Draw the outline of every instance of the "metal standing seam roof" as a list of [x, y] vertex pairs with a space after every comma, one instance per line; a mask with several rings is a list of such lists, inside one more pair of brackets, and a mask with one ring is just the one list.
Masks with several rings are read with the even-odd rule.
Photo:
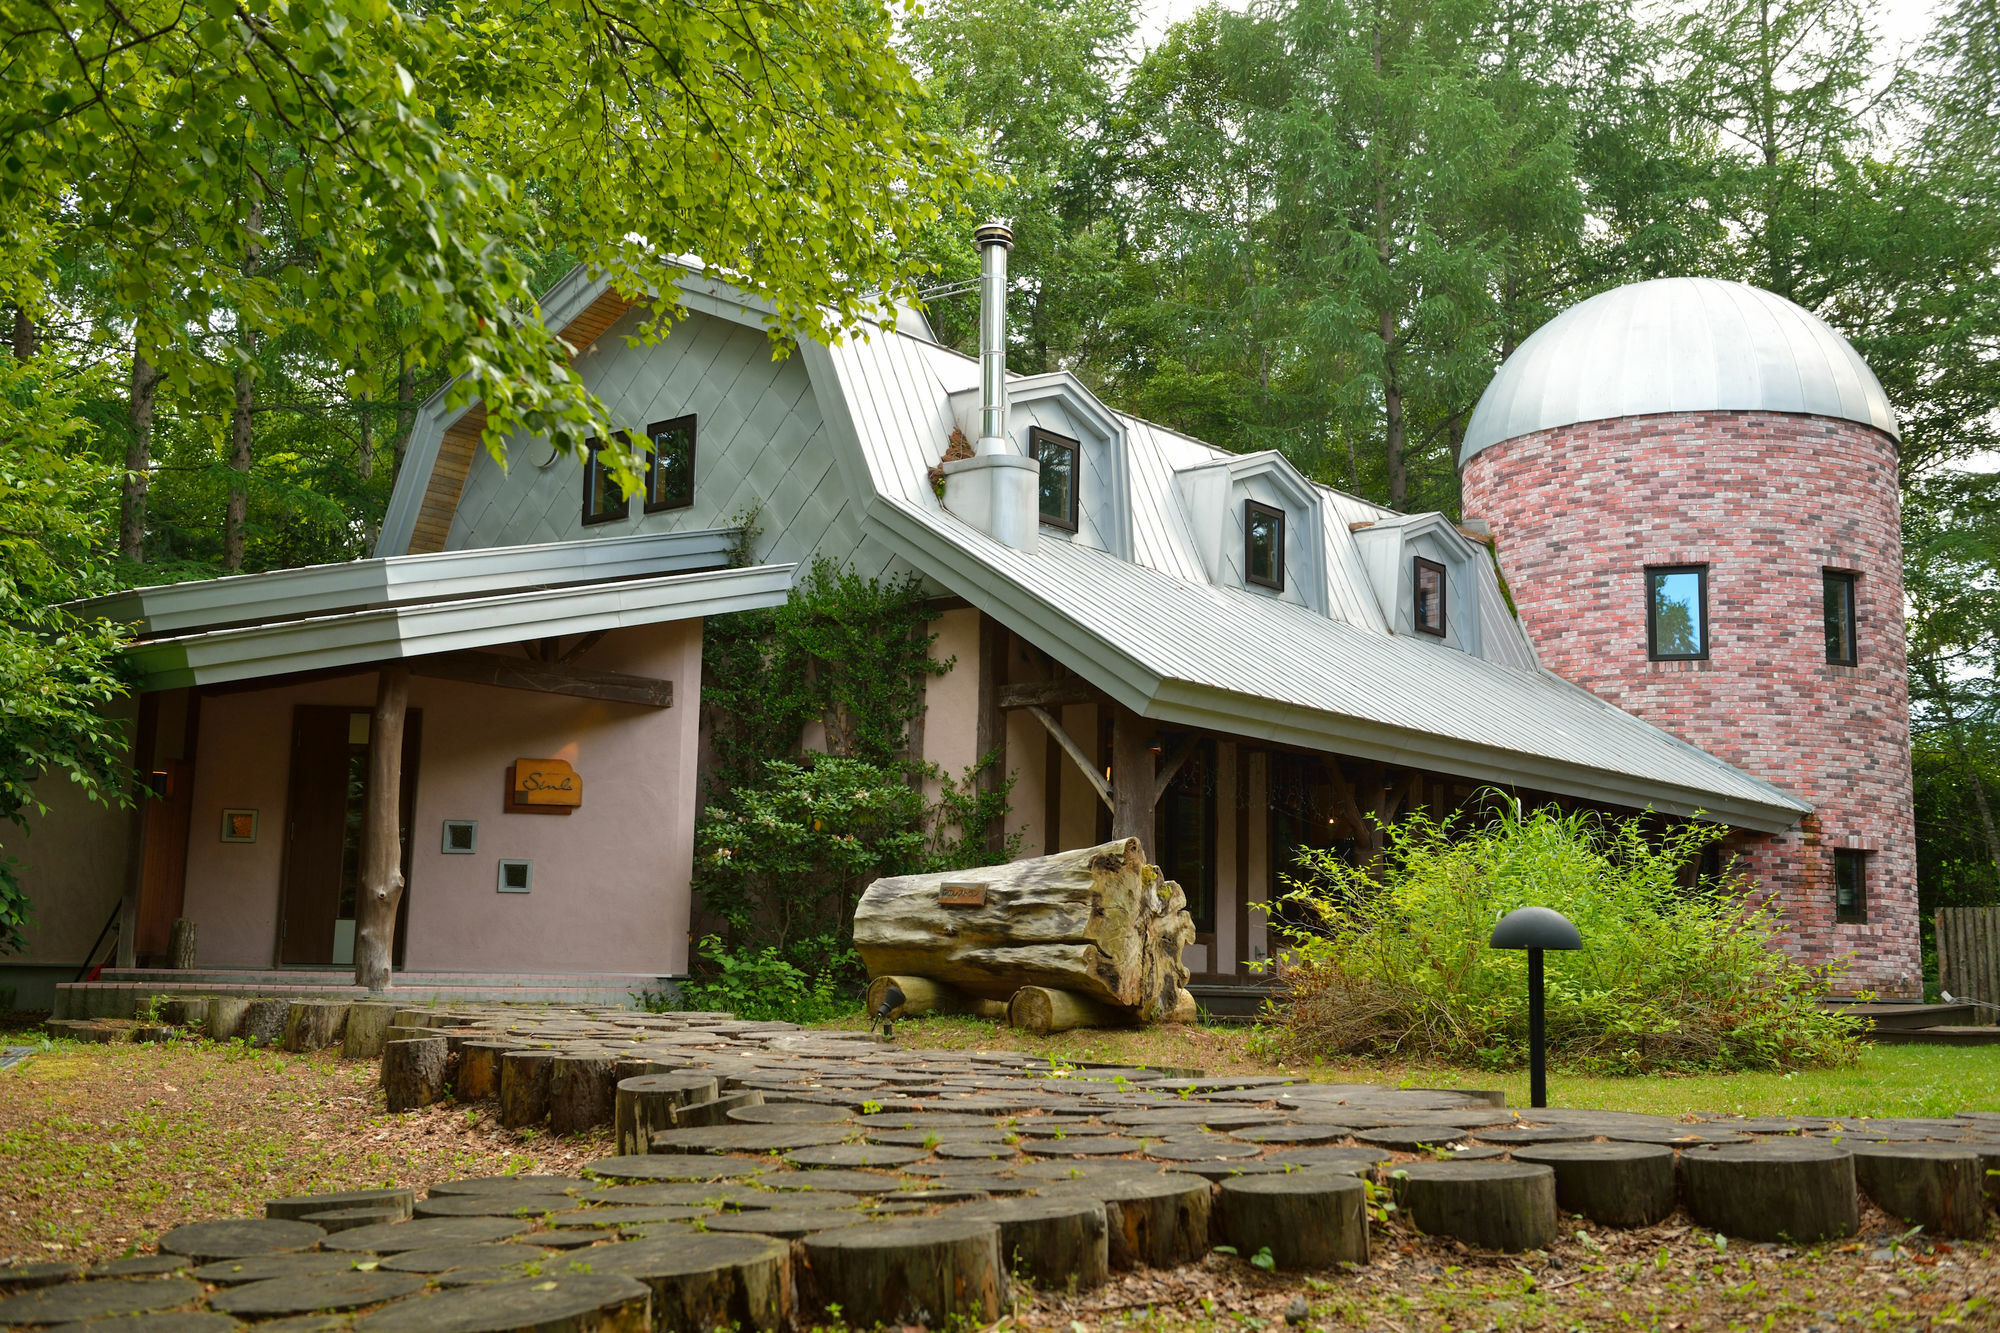
[[1533, 333], [1503, 364], [1475, 407], [1461, 448], [1460, 465], [1498, 442], [1558, 426], [1648, 414], [1732, 410], [1808, 414], [1855, 421], [1901, 438], [1894, 412], [1877, 378], [1848, 341], [1818, 317], [1781, 296], [1746, 284], [1705, 278], [1665, 278], [1630, 284], [1592, 297], [1558, 315]]

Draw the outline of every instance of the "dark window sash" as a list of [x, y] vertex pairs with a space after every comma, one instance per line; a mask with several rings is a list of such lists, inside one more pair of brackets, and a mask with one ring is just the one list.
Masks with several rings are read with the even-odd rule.
[[[1244, 576], [1247, 583], [1279, 591], [1283, 591], [1285, 578], [1286, 515], [1283, 510], [1252, 500], [1246, 500], [1244, 512]], [[1267, 574], [1258, 574], [1256, 564], [1256, 531], [1260, 520], [1269, 522], [1271, 534], [1271, 571]]]
[[[606, 442], [593, 436], [587, 441], [583, 472], [582, 523], [586, 526], [627, 519], [630, 512], [630, 497], [619, 490], [616, 504], [599, 507], [599, 501], [609, 480], [609, 472], [600, 457]], [[613, 437], [619, 444], [627, 444], [627, 438], [622, 433]]]
[[1822, 614], [1827, 664], [1852, 667], [1858, 665], [1858, 598], [1857, 575], [1849, 571], [1823, 570]]
[[1037, 426], [1029, 429], [1029, 452], [1039, 465], [1046, 468], [1045, 453], [1059, 453], [1067, 456], [1069, 482], [1065, 504], [1060, 512], [1052, 512], [1043, 506], [1045, 494], [1038, 485], [1038, 511], [1041, 524], [1070, 532], [1077, 532], [1080, 527], [1080, 481], [1081, 451], [1080, 442]]
[[[1412, 606], [1414, 627], [1419, 632], [1441, 638], [1448, 637], [1448, 579], [1446, 565], [1417, 555], [1413, 560]], [[1423, 615], [1422, 575], [1427, 571], [1436, 574], [1436, 625], [1426, 624]]]
[[[1644, 589], [1648, 658], [1655, 661], [1683, 661], [1706, 660], [1710, 655], [1709, 602], [1709, 565], [1673, 565], [1669, 566], [1647, 566], [1644, 571], [1645, 583]], [[1675, 575], [1693, 575], [1696, 580], [1695, 632], [1698, 650], [1693, 652], [1662, 651], [1659, 638], [1659, 623], [1662, 604], [1660, 593], [1663, 579]]]

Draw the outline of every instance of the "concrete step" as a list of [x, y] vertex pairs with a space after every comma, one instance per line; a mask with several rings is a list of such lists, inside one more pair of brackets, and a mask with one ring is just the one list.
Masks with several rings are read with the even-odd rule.
[[1910, 1044], [1952, 1046], [2000, 1046], [2000, 1026], [1984, 1025], [1980, 1026], [1938, 1026], [1922, 1028], [1899, 1028], [1881, 1029], [1871, 1035], [1876, 1044]]
[[1986, 1021], [1977, 1006], [1965, 1003], [1935, 1004], [1894, 1001], [1859, 1001], [1834, 998], [1822, 1001], [1825, 1006], [1843, 1014], [1871, 1019], [1876, 1033], [1894, 1030], [1912, 1030], [1939, 1027], [1982, 1024]]
[[[173, 995], [350, 1000], [368, 998], [368, 992], [352, 983], [352, 974], [314, 971], [183, 971], [160, 969], [124, 969], [103, 973], [97, 981], [57, 984], [52, 1017], [59, 1019], [131, 1019], [147, 996]], [[643, 991], [669, 991], [675, 978], [616, 974], [537, 975], [493, 974], [397, 974], [392, 989], [382, 996], [416, 1008], [449, 1003], [491, 1003], [638, 1008]]]
[[1262, 1013], [1265, 1003], [1274, 993], [1273, 987], [1266, 984], [1191, 983], [1188, 987], [1206, 1021], [1225, 1023], [1246, 1023], [1254, 1021]]

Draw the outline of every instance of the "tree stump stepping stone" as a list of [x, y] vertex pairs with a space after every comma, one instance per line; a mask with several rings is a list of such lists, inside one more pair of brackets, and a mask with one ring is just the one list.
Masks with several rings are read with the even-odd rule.
[[1475, 1131], [1471, 1136], [1479, 1142], [1507, 1147], [1590, 1142], [1598, 1133], [1589, 1127], [1514, 1127]]
[[266, 1218], [284, 1220], [305, 1220], [307, 1214], [356, 1207], [386, 1207], [395, 1209], [405, 1219], [412, 1216], [415, 1200], [414, 1190], [406, 1188], [384, 1188], [289, 1197], [267, 1200], [264, 1210]]
[[621, 1154], [642, 1154], [647, 1152], [652, 1134], [675, 1127], [675, 1111], [686, 1105], [714, 1100], [718, 1094], [717, 1080], [713, 1075], [695, 1072], [647, 1074], [619, 1079], [614, 1096], [614, 1124], [616, 1145]]
[[735, 1199], [739, 1197], [769, 1197], [751, 1187], [730, 1184], [679, 1183], [673, 1184], [612, 1186], [588, 1196], [590, 1204], [601, 1206], [678, 1206], [696, 1204], [716, 1206], [737, 1206]]
[[349, 1015], [350, 1005], [348, 1001], [300, 1000], [290, 1002], [283, 1034], [283, 1049], [292, 1052], [306, 1052], [320, 1050], [340, 1043]]
[[582, 1133], [602, 1125], [611, 1125], [614, 1121], [616, 1056], [608, 1053], [567, 1052], [558, 1054], [550, 1063], [549, 1109], [551, 1133], [562, 1135]]
[[1260, 1160], [1286, 1168], [1309, 1168], [1324, 1167], [1359, 1175], [1369, 1175], [1394, 1160], [1391, 1152], [1371, 1147], [1314, 1147], [1270, 1153]]
[[1619, 1128], [1606, 1130], [1603, 1136], [1612, 1141], [1656, 1144], [1676, 1147], [1690, 1147], [1708, 1145], [1750, 1144], [1756, 1141], [1753, 1136], [1735, 1131], [1695, 1125], [1678, 1125], [1658, 1128]]
[[1098, 1137], [1068, 1137], [1061, 1139], [1026, 1140], [1018, 1145], [1022, 1151], [1039, 1157], [1071, 1157], [1116, 1156], [1139, 1152], [1145, 1145], [1141, 1140], [1119, 1136]]
[[725, 1119], [730, 1123], [776, 1125], [845, 1123], [851, 1119], [851, 1113], [841, 1106], [799, 1102], [786, 1102], [737, 1107], [726, 1112]]
[[443, 1099], [446, 1089], [448, 1047], [442, 1036], [417, 1039], [389, 1040], [383, 1046], [380, 1074], [387, 1112], [398, 1113], [429, 1106]]
[[1545, 1248], [1557, 1235], [1557, 1210], [1554, 1172], [1549, 1166], [1525, 1162], [1453, 1161], [1410, 1164], [1392, 1171], [1390, 1179], [1398, 1205], [1423, 1233], [1451, 1237], [1485, 1249], [1515, 1252]]
[[256, 1333], [350, 1333], [353, 1316], [344, 1314], [327, 1314], [300, 1316], [259, 1322]]
[[209, 1297], [211, 1310], [252, 1319], [354, 1309], [416, 1294], [428, 1285], [423, 1275], [377, 1270], [268, 1279], [240, 1285]]
[[355, 1320], [354, 1333], [650, 1333], [650, 1290], [638, 1281], [621, 1275], [590, 1273], [524, 1279], [471, 1286], [402, 1300]]
[[239, 1037], [251, 1046], [272, 1046], [282, 1042], [291, 1001], [282, 999], [254, 999], [248, 1001], [232, 1036]]
[[1207, 1179], [1183, 1172], [1154, 1175], [1112, 1175], [1085, 1179], [1063, 1188], [1096, 1197], [1106, 1208], [1109, 1267], [1121, 1271], [1141, 1267], [1171, 1268], [1196, 1260], [1208, 1252], [1212, 1191]]
[[114, 1316], [55, 1326], [49, 1333], [229, 1333], [244, 1326], [231, 1316], [211, 1312], [183, 1311], [177, 1312]]
[[1513, 1158], [1517, 1161], [1549, 1166], [1555, 1173], [1556, 1201], [1562, 1209], [1607, 1226], [1626, 1228], [1650, 1226], [1665, 1220], [1676, 1207], [1676, 1167], [1674, 1150], [1664, 1145], [1618, 1142], [1552, 1142], [1514, 1147]]
[[1015, 1167], [1012, 1174], [1023, 1179], [1051, 1183], [1084, 1180], [1106, 1180], [1131, 1176], [1156, 1177], [1164, 1172], [1164, 1165], [1155, 1161], [1120, 1159], [1105, 1159], [1042, 1160], [1025, 1162]]
[[329, 1237], [323, 1245], [328, 1250], [384, 1254], [448, 1244], [464, 1244], [507, 1240], [530, 1230], [528, 1222], [508, 1218], [461, 1217], [457, 1218], [431, 1218], [359, 1228]]
[[1341, 1263], [1366, 1264], [1370, 1250], [1365, 1185], [1354, 1175], [1321, 1168], [1280, 1174], [1243, 1176], [1220, 1181], [1217, 1197], [1220, 1234], [1246, 1259], [1267, 1248], [1278, 1269], [1326, 1269]]
[[998, 1319], [1010, 1285], [1001, 1259], [999, 1227], [993, 1223], [949, 1215], [933, 1219], [850, 1228], [805, 1237], [801, 1245], [803, 1260], [797, 1270], [801, 1309], [823, 1318], [839, 1306], [839, 1322], [854, 1327], [919, 1324], [928, 1327], [992, 1323]]
[[691, 1220], [711, 1216], [717, 1209], [696, 1205], [637, 1205], [633, 1206], [591, 1207], [576, 1209], [549, 1217], [547, 1221], [550, 1227], [558, 1229], [596, 1228], [601, 1229], [628, 1225]]
[[977, 1202], [952, 1211], [953, 1218], [992, 1223], [999, 1228], [1001, 1260], [1011, 1274], [1024, 1277], [1043, 1289], [1075, 1293], [1098, 1287], [1109, 1278], [1108, 1230], [1103, 1204], [1092, 1195], [1074, 1194]]
[[931, 1155], [926, 1150], [864, 1143], [841, 1143], [804, 1148], [784, 1154], [783, 1160], [796, 1167], [809, 1168], [894, 1168], [920, 1161]]
[[514, 1129], [532, 1127], [548, 1119], [551, 1071], [554, 1052], [547, 1049], [509, 1050], [502, 1055], [499, 1089], [500, 1119], [503, 1127]]
[[577, 1200], [561, 1194], [497, 1191], [436, 1196], [428, 1198], [415, 1204], [415, 1216], [425, 1218], [450, 1217], [513, 1217], [532, 1219], [575, 1208]]
[[1399, 1152], [1419, 1152], [1442, 1148], [1465, 1139], [1466, 1132], [1455, 1127], [1440, 1125], [1398, 1125], [1371, 1129], [1358, 1130], [1354, 1136], [1358, 1142]]
[[307, 1252], [256, 1256], [209, 1262], [191, 1270], [189, 1275], [204, 1283], [229, 1286], [281, 1278], [318, 1276], [354, 1271], [357, 1263], [365, 1261], [365, 1256], [322, 1252]]
[[461, 1102], [481, 1101], [496, 1098], [499, 1093], [502, 1060], [507, 1052], [519, 1048], [513, 1043], [499, 1039], [465, 1041], [459, 1048], [459, 1059], [453, 1078], [453, 1089], [456, 1099]]
[[497, 1270], [550, 1258], [553, 1252], [532, 1243], [493, 1242], [480, 1244], [438, 1246], [390, 1255], [379, 1260], [379, 1268], [383, 1271], [434, 1274], [460, 1269]]
[[1018, 1154], [1018, 1145], [1001, 1141], [980, 1140], [938, 1144], [932, 1151], [937, 1158], [947, 1160], [974, 1161], [1016, 1158]]
[[753, 1234], [788, 1240], [798, 1239], [815, 1233], [863, 1224], [867, 1219], [857, 1212], [840, 1209], [798, 1208], [776, 1208], [718, 1215], [705, 1221], [704, 1228], [708, 1233], [729, 1234]]
[[1353, 1135], [1354, 1129], [1345, 1125], [1322, 1123], [1292, 1123], [1249, 1127], [1229, 1131], [1231, 1137], [1250, 1143], [1272, 1146], [1285, 1145], [1315, 1145], [1336, 1143]]
[[1037, 1139], [1115, 1135], [1119, 1132], [1118, 1127], [1067, 1117], [1058, 1118], [1035, 1117], [1021, 1119], [1013, 1124], [1013, 1132], [1021, 1137]]
[[1278, 1174], [1301, 1169], [1254, 1158], [1242, 1159], [1173, 1162], [1171, 1168], [1174, 1172], [1200, 1176], [1213, 1182], [1240, 1176], [1267, 1174]]
[[33, 1289], [0, 1300], [0, 1326], [42, 1326], [164, 1311], [200, 1300], [204, 1291], [201, 1284], [191, 1278], [155, 1277], [69, 1282]]
[[672, 1110], [672, 1127], [677, 1128], [703, 1128], [730, 1124], [728, 1114], [731, 1110], [764, 1104], [764, 1093], [756, 1089], [739, 1089], [721, 1093], [710, 1100], [685, 1102]]
[[[833, 1190], [750, 1190], [737, 1207], [741, 1210], [816, 1208], [856, 1208], [864, 1202], [864, 1196], [857, 1193]], [[881, 1194], [895, 1194], [903, 1191], [885, 1190]]]
[[790, 1247], [782, 1241], [754, 1235], [697, 1234], [663, 1241], [637, 1241], [618, 1245], [590, 1257], [591, 1272], [629, 1276], [651, 1290], [653, 1328], [671, 1333], [701, 1333], [719, 1328], [773, 1332], [781, 1326], [790, 1303]]
[[38, 1261], [0, 1266], [0, 1287], [15, 1292], [80, 1280], [84, 1275], [83, 1266], [71, 1261]]
[[1001, 1127], [980, 1125], [955, 1127], [898, 1129], [869, 1129], [865, 1135], [866, 1142], [888, 1146], [936, 1148], [968, 1144], [987, 1145], [1002, 1144], [1010, 1131]]
[[1210, 1137], [1157, 1143], [1148, 1146], [1144, 1152], [1148, 1158], [1169, 1162], [1184, 1163], [1255, 1159], [1261, 1150], [1255, 1145]]
[[94, 1278], [150, 1276], [182, 1271], [190, 1267], [191, 1262], [183, 1256], [154, 1254], [129, 1256], [95, 1265], [87, 1270], [87, 1276]]
[[586, 1164], [583, 1169], [589, 1176], [618, 1181], [661, 1181], [684, 1182], [714, 1181], [755, 1175], [766, 1168], [763, 1164], [750, 1162], [701, 1160], [680, 1155], [646, 1155], [624, 1155], [602, 1159]]
[[560, 1196], [593, 1192], [597, 1187], [594, 1182], [576, 1176], [524, 1173], [520, 1174], [455, 1179], [430, 1186], [426, 1195], [433, 1198], [449, 1195], [516, 1193], [542, 1194]]
[[1891, 1216], [1924, 1228], [1927, 1235], [1957, 1238], [1977, 1238], [1985, 1234], [1985, 1166], [1979, 1149], [1974, 1146], [1936, 1143], [1849, 1144], [1858, 1188]]
[[558, 1229], [528, 1233], [523, 1242], [556, 1250], [566, 1250], [586, 1248], [596, 1244], [602, 1239], [602, 1233], [589, 1230], [562, 1230]]
[[1853, 1235], [1859, 1227], [1858, 1198], [1853, 1155], [1847, 1150], [1818, 1140], [1791, 1139], [1685, 1149], [1680, 1155], [1681, 1180], [1689, 1212], [1700, 1225], [1735, 1238], [1757, 1241], [1808, 1243]]
[[312, 1250], [328, 1235], [318, 1226], [296, 1220], [234, 1219], [188, 1224], [171, 1229], [160, 1238], [159, 1247], [162, 1251], [184, 1255], [202, 1261]]
[[1002, 1133], [993, 1117], [940, 1111], [928, 1111], [916, 1114], [897, 1114], [863, 1115], [855, 1118], [855, 1122], [870, 1138], [877, 1129], [911, 1130], [942, 1130], [948, 1128], [982, 1128]]
[[751, 1183], [759, 1189], [791, 1193], [803, 1191], [817, 1192], [838, 1191], [853, 1194], [871, 1194], [891, 1191], [901, 1187], [903, 1181], [895, 1175], [836, 1168], [772, 1171], [754, 1178]]
[[754, 1125], [733, 1124], [662, 1131], [655, 1134], [651, 1142], [652, 1153], [714, 1154], [719, 1153], [769, 1153], [843, 1143], [853, 1132], [850, 1127], [817, 1125]]

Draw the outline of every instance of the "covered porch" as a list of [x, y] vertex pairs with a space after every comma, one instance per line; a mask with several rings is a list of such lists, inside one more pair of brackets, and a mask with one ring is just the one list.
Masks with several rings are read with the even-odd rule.
[[[361, 853], [371, 817], [393, 821], [404, 883], [393, 942], [397, 981], [447, 998], [619, 1003], [686, 969], [704, 616], [782, 603], [792, 566], [729, 567], [733, 531], [715, 530], [382, 559], [134, 591], [90, 608], [136, 626], [132, 660], [140, 675], [133, 755], [152, 790], [130, 818], [118, 881], [95, 885], [97, 945], [79, 963], [110, 964], [91, 1003], [118, 1005], [118, 994], [197, 985], [320, 992], [353, 984]], [[378, 683], [389, 671], [407, 675], [397, 791], [372, 803]]]

